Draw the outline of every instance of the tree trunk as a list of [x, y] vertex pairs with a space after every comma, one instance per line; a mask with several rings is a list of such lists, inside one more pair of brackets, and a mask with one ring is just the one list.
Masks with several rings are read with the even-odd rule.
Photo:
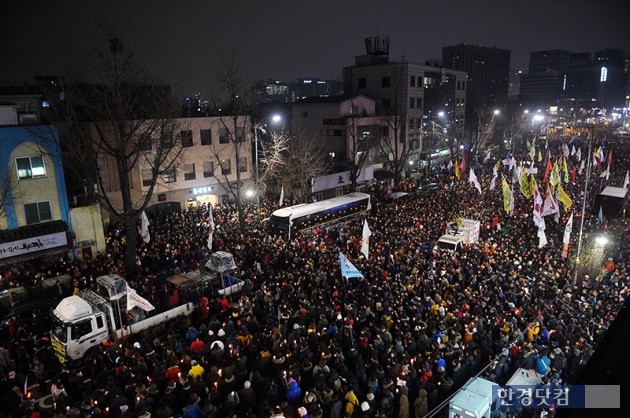
[[126, 244], [125, 260], [126, 276], [128, 279], [136, 275], [138, 268], [136, 263], [137, 245], [137, 237], [138, 233], [137, 230], [136, 219], [130, 216], [125, 216], [123, 222], [125, 228]]

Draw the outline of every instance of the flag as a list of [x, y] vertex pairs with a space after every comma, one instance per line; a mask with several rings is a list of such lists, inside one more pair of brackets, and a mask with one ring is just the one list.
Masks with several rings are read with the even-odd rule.
[[460, 172], [465, 172], [466, 166], [466, 156], [465, 154], [462, 158], [460, 166]]
[[284, 202], [284, 188], [282, 184], [281, 189], [281, 191], [278, 204], [280, 205], [278, 206], [282, 206]]
[[536, 152], [535, 146], [536, 145], [532, 144], [529, 152], [530, 158], [533, 160], [535, 158], [536, 154], [535, 152]]
[[545, 216], [557, 213], [559, 212], [559, 209], [558, 204], [554, 198], [553, 195], [549, 189], [550, 188], [547, 188], [545, 197], [543, 205], [542, 216]]
[[601, 224], [603, 221], [603, 209], [601, 205], [600, 206], [598, 216], [598, 222]]
[[521, 168], [521, 172], [519, 181], [520, 191], [527, 199], [531, 198], [533, 194], [533, 191], [531, 190], [530, 183], [527, 178], [527, 176], [524, 168]]
[[364, 258], [369, 259], [369, 238], [371, 235], [371, 231], [368, 226], [367, 219], [365, 219], [363, 228], [361, 244], [361, 252], [366, 257]]
[[511, 195], [511, 191], [510, 187], [504, 177], [503, 176], [502, 181], [503, 200], [504, 208], [505, 211], [508, 215], [510, 212]]
[[126, 310], [128, 311], [132, 310], [136, 306], [146, 311], [150, 311], [156, 308], [149, 302], [149, 301], [137, 294], [137, 293], [134, 289], [130, 287], [125, 282], [126, 286], [126, 304], [127, 302]]
[[563, 168], [563, 173], [564, 177], [563, 180], [565, 184], [569, 182], [569, 178], [568, 169], [566, 161], [566, 158], [564, 158], [563, 161], [562, 170]]
[[576, 155], [578, 161], [581, 161], [581, 148], [578, 148]]
[[482, 191], [481, 186], [472, 168], [470, 169], [469, 178], [469, 182], [474, 183], [472, 184], [476, 187], [480, 194], [482, 194]]
[[539, 163], [543, 161], [543, 159], [542, 154], [540, 150], [538, 150], [538, 161]]
[[209, 205], [208, 231], [208, 241], [207, 245], [210, 250], [212, 250], [213, 240], [213, 234], [215, 227], [215, 226], [212, 209], [212, 205]]
[[553, 167], [550, 159], [548, 159], [547, 162], [545, 169], [544, 178], [544, 182], [546, 183], [550, 173], [551, 173]]
[[582, 159], [580, 167], [578, 171], [578, 174], [581, 175], [585, 167], [585, 161], [583, 160]]
[[607, 168], [605, 174], [606, 172], [605, 179], [606, 177], [606, 181], [608, 181], [610, 176], [610, 163], [608, 163]]
[[452, 159], [449, 159], [447, 167], [448, 171], [449, 170], [453, 167], [453, 164]]
[[563, 143], [562, 148], [562, 152], [565, 158], [569, 156], [570, 154], [570, 152], [567, 144], [565, 143]]
[[[493, 166], [493, 177], [492, 177], [490, 185], [489, 190], [493, 190], [494, 189], [496, 185], [496, 181], [498, 176], [498, 170], [496, 164], [494, 168]], [[500, 165], [500, 162], [499, 163]]]
[[625, 178], [623, 185], [623, 187], [624, 189], [629, 187], [628, 186], [630, 185], [630, 171], [628, 170], [627, 170]]
[[571, 172], [571, 181], [574, 185], [576, 181], [576, 170], [575, 166], [573, 166]]
[[141, 214], [141, 232], [142, 238], [145, 243], [149, 243], [150, 241], [150, 235], [148, 227], [149, 225], [149, 220], [144, 210]]
[[572, 156], [576, 154], [576, 150], [575, 145], [572, 145], [571, 151], [570, 155]]
[[491, 151], [488, 149], [486, 152], [484, 159], [484, 162], [486, 162], [490, 159], [491, 155]]
[[560, 184], [560, 177], [559, 170], [557, 164], [557, 162], [558, 161], [554, 162], [550, 177], [549, 178], [549, 182], [553, 188]]
[[611, 165], [613, 160], [612, 155], [612, 147], [609, 151], [607, 159], [607, 164], [610, 166]]
[[545, 246], [548, 242], [544, 231], [546, 229], [542, 228], [539, 228], [538, 231], [537, 235], [539, 239], [538, 249], [539, 248], [541, 248]]
[[341, 272], [342, 277], [346, 278], [362, 278], [364, 277], [356, 268], [347, 258], [342, 252], [339, 252]]
[[568, 256], [568, 249], [570, 241], [570, 236], [572, 231], [573, 221], [573, 214], [572, 212], [567, 223], [565, 227], [563, 239], [563, 246], [562, 257], [565, 258]]
[[457, 161], [456, 160], [455, 167], [455, 177], [459, 180], [461, 175], [460, 171], [460, 167]]
[[563, 189], [561, 185], [562, 184], [558, 184], [557, 191], [557, 199], [563, 204], [564, 208], [565, 212], [566, 211], [571, 207], [572, 203], [573, 203], [571, 199]]
[[536, 184], [534, 186], [534, 203], [533, 218], [534, 224], [540, 228], [545, 229], [545, 222], [542, 213], [543, 200], [541, 195]]

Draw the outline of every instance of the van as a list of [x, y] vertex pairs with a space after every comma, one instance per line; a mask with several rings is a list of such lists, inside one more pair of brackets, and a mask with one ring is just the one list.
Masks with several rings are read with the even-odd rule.
[[464, 239], [463, 235], [457, 234], [444, 234], [439, 238], [434, 246], [434, 250], [442, 250], [450, 252], [455, 252], [460, 251], [463, 247], [464, 243]]

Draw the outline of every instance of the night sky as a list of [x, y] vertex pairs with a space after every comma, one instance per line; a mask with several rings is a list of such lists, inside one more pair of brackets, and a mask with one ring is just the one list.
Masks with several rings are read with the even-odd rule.
[[447, 0], [417, 1], [336, 0], [302, 1], [298, 0], [266, 1], [259, 0], [185, 1], [128, 0], [124, 1], [28, 1], [6, 0], [0, 8], [0, 85], [31, 83], [34, 76], [68, 73], [67, 67], [81, 68], [94, 49], [105, 44], [113, 27], [128, 48], [134, 51], [139, 63], [173, 86], [181, 96], [198, 92], [207, 95], [216, 83], [224, 62], [234, 55], [246, 81], [267, 78], [289, 81], [308, 76], [330, 79], [340, 78], [343, 67], [354, 64], [354, 56], [364, 54], [364, 36], [391, 36], [390, 58], [422, 63], [432, 59], [440, 60], [442, 47], [463, 42], [512, 50], [511, 67], [526, 71], [530, 52], [547, 49], [567, 49], [574, 52], [594, 52], [601, 49], [620, 48], [630, 54], [630, 2], [626, 0]]

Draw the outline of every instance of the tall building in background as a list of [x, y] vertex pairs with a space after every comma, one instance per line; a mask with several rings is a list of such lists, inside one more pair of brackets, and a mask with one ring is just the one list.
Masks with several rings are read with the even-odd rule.
[[[458, 45], [443, 47], [442, 54], [442, 61], [445, 68], [466, 72], [468, 76], [468, 85], [466, 97], [467, 116], [472, 116], [490, 108], [503, 107], [507, 102], [510, 73], [510, 63], [511, 51], [494, 47], [479, 46], [462, 43]], [[467, 123], [477, 124], [477, 119], [473, 118], [467, 118]]]
[[372, 37], [365, 39], [366, 47], [366, 55], [355, 56], [355, 64], [343, 68], [343, 90], [345, 95], [350, 96], [362, 95], [375, 99], [377, 114], [402, 116], [406, 121], [406, 126], [403, 126], [402, 138], [419, 139], [423, 132], [423, 125], [426, 119], [432, 120], [438, 118], [438, 114], [442, 114], [444, 119], [441, 123], [449, 126], [453, 133], [463, 126], [466, 103], [467, 80], [466, 72], [404, 61], [389, 61], [389, 38]]
[[296, 97], [298, 100], [310, 97], [322, 97], [337, 96], [342, 93], [342, 83], [338, 80], [324, 80], [314, 77], [308, 77], [306, 78], [298, 78], [295, 84]]

